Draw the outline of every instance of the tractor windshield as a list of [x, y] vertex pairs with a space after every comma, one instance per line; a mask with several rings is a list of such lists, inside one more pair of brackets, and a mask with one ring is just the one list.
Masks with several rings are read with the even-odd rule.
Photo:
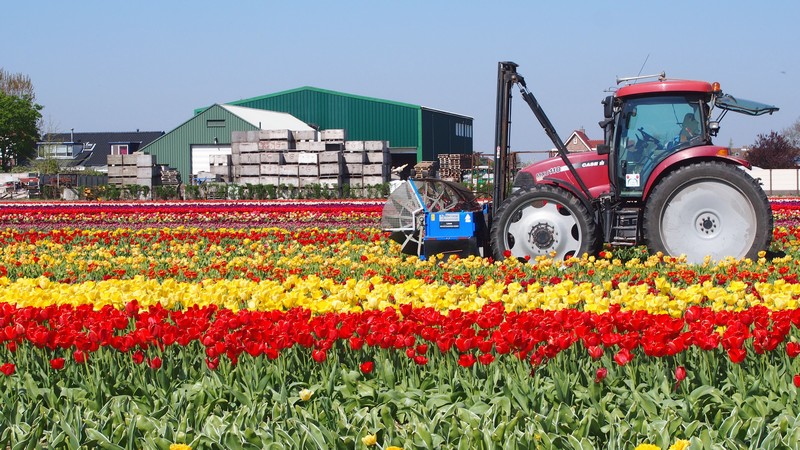
[[655, 166], [671, 154], [681, 149], [706, 142], [704, 103], [699, 96], [678, 95], [635, 98], [625, 102], [619, 115], [615, 145], [617, 153], [617, 183], [623, 196], [633, 197], [641, 195], [647, 179]]

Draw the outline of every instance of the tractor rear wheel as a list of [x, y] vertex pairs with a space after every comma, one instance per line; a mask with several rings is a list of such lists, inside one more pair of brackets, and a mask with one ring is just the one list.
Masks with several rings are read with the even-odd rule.
[[643, 220], [644, 239], [651, 253], [659, 251], [672, 256], [685, 255], [689, 263], [702, 263], [708, 255], [713, 260], [720, 260], [727, 257], [756, 259], [759, 251], [767, 250], [771, 240], [773, 225], [773, 218], [768, 198], [756, 180], [751, 177], [741, 168], [723, 162], [702, 162], [677, 169], [656, 185], [646, 202]]
[[585, 253], [595, 253], [598, 243], [595, 222], [587, 209], [575, 195], [561, 188], [548, 185], [538, 185], [531, 188], [518, 190], [510, 195], [502, 204], [494, 214], [490, 242], [495, 260], [502, 260], [508, 255], [521, 259], [528, 256], [532, 259], [538, 256], [551, 256], [555, 259], [564, 260], [574, 256], [579, 257]]

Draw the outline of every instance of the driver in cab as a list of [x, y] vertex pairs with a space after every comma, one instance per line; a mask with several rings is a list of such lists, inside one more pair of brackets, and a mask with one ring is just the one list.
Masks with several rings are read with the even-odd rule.
[[685, 143], [691, 141], [691, 139], [700, 135], [700, 125], [693, 113], [687, 113], [684, 117], [679, 137], [679, 143]]

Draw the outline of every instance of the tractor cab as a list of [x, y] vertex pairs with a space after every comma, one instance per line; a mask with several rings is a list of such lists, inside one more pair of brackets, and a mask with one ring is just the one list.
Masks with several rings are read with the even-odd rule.
[[[711, 137], [717, 134], [721, 118], [729, 111], [753, 115], [759, 115], [776, 111], [776, 107], [733, 97], [722, 94], [718, 83], [664, 79], [662, 74], [659, 81], [634, 84], [620, 88], [614, 96], [606, 99], [606, 138], [609, 143], [613, 162], [610, 166], [610, 182], [616, 186], [615, 192], [623, 199], [641, 199], [645, 194], [645, 188], [658, 165], [672, 155], [687, 149], [712, 145]], [[717, 119], [712, 119], [715, 108], [722, 111]], [[719, 154], [718, 149], [708, 149], [713, 154]]]

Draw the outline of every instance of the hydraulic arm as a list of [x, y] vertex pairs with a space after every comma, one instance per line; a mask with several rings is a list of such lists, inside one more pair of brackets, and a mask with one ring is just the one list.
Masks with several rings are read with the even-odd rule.
[[512, 88], [515, 83], [519, 87], [522, 97], [529, 106], [557, 150], [560, 157], [578, 184], [586, 199], [591, 199], [591, 195], [584, 182], [578, 174], [568, 157], [568, 150], [556, 131], [554, 127], [536, 99], [528, 90], [523, 76], [517, 73], [518, 64], [511, 62], [499, 62], [498, 69], [497, 111], [495, 138], [495, 163], [493, 209], [496, 210], [509, 193], [512, 175], [509, 164], [509, 143]]

